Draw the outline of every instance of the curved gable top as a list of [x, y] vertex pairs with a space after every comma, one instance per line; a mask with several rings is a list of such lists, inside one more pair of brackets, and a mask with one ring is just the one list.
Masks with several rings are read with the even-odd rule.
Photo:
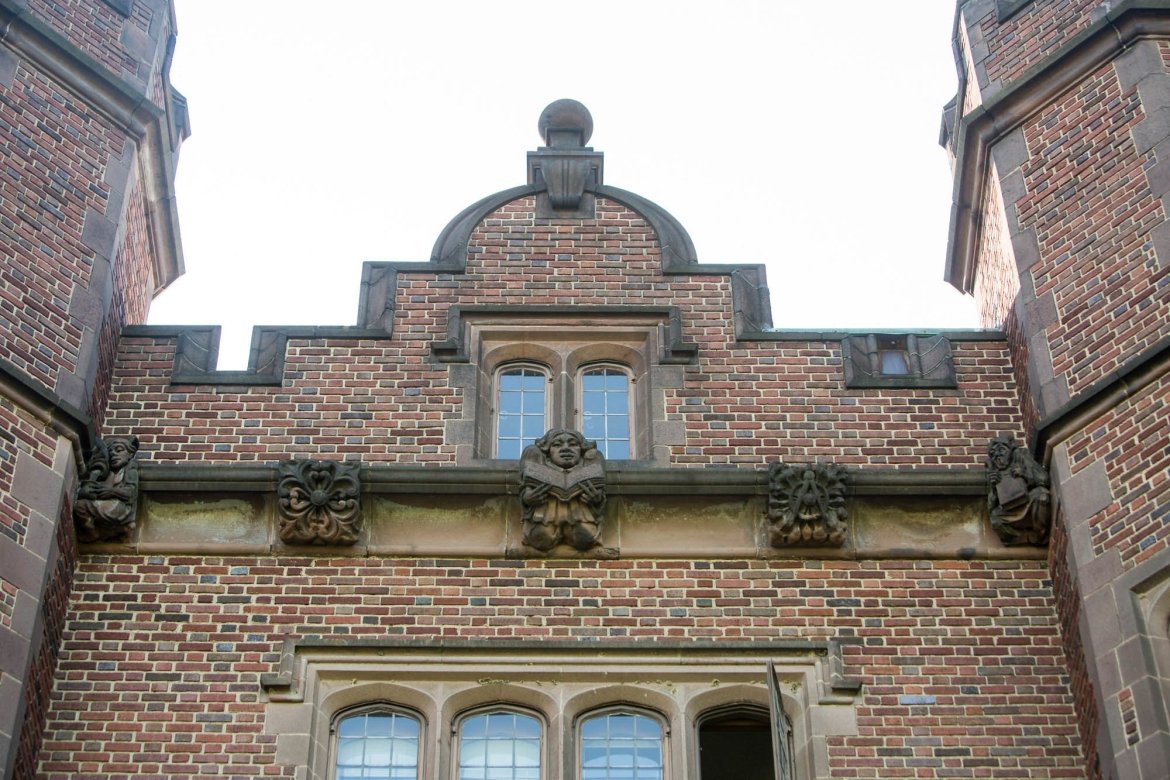
[[[584, 191], [622, 204], [642, 216], [654, 231], [659, 242], [664, 270], [669, 271], [699, 264], [691, 238], [680, 222], [666, 210], [650, 200], [631, 192], [614, 187], [602, 185], [587, 186]], [[433, 264], [454, 270], [465, 267], [470, 237], [477, 226], [493, 212], [513, 201], [545, 192], [545, 187], [530, 184], [515, 187], [492, 194], [470, 205], [453, 218], [442, 230], [433, 248], [430, 259]]]
[[538, 216], [552, 218], [589, 218], [593, 213], [595, 198], [602, 197], [624, 205], [642, 216], [654, 231], [660, 246], [664, 272], [668, 272], [699, 264], [693, 243], [680, 222], [663, 208], [637, 194], [603, 184], [603, 154], [583, 145], [592, 131], [592, 119], [587, 109], [576, 101], [559, 99], [542, 112], [538, 126], [547, 144], [528, 154], [528, 184], [497, 192], [470, 205], [453, 218], [440, 233], [432, 251], [430, 262], [445, 269], [458, 270], [466, 266], [468, 245], [474, 229], [490, 214], [509, 203], [524, 197], [536, 196], [538, 200]]

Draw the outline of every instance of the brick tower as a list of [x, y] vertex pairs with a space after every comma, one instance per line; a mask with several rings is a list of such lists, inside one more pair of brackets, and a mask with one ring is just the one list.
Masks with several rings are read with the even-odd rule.
[[71, 587], [76, 551], [70, 514], [83, 454], [91, 448], [105, 408], [117, 337], [124, 325], [143, 322], [152, 296], [183, 272], [172, 185], [177, 150], [187, 131], [185, 101], [171, 89], [168, 72], [175, 34], [173, 12], [169, 0], [0, 0], [0, 306], [0, 768], [4, 777], [32, 777]]
[[959, 4], [954, 36], [961, 88], [944, 114], [943, 143], [954, 154], [955, 186], [946, 276], [952, 285], [977, 297], [984, 325], [1007, 330], [1033, 454], [1051, 473], [1055, 513], [1050, 565], [1089, 773], [1104, 777], [1152, 779], [1170, 777], [1170, 638], [1170, 375], [1170, 4], [1151, 0], [1045, 2], [1021, 0], [967, 0]]

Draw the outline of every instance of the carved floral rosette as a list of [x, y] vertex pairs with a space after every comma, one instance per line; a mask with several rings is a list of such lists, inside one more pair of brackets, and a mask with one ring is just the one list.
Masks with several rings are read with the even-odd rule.
[[770, 542], [773, 547], [798, 546], [840, 546], [844, 544], [846, 533], [845, 481], [846, 475], [844, 469], [832, 464], [790, 465], [775, 462], [769, 472], [768, 518], [770, 523]]
[[356, 543], [361, 527], [359, 465], [332, 461], [293, 460], [280, 462], [278, 489], [279, 533], [281, 540], [287, 544], [344, 546]]

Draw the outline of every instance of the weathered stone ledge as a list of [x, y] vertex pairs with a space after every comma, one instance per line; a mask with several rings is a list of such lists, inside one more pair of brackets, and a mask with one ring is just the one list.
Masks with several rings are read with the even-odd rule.
[[83, 545], [84, 552], [99, 553], [384, 557], [605, 559], [610, 558], [681, 559], [870, 559], [893, 558], [967, 559], [1043, 559], [1044, 547], [1004, 547], [988, 522], [985, 473], [977, 469], [859, 469], [849, 472], [847, 487], [848, 532], [842, 547], [773, 547], [769, 544], [768, 473], [765, 469], [624, 467], [616, 463], [607, 469], [607, 501], [601, 548], [582, 553], [563, 546], [544, 554], [523, 546], [519, 483], [515, 464], [495, 461], [480, 467], [367, 466], [361, 469], [361, 530], [356, 544], [344, 546], [304, 546], [283, 544], [278, 537], [277, 472], [276, 466], [142, 464], [138, 524], [127, 543]]

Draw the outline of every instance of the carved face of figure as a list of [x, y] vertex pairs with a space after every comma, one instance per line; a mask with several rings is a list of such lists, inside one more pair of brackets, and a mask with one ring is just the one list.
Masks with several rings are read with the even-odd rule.
[[549, 458], [556, 465], [564, 469], [572, 468], [582, 461], [583, 451], [579, 438], [570, 432], [562, 432], [553, 436], [549, 442]]
[[1011, 465], [1012, 449], [1012, 444], [1005, 440], [997, 438], [990, 441], [988, 452], [991, 465], [997, 470], [1006, 470]]
[[127, 465], [133, 456], [134, 451], [125, 440], [114, 440], [109, 443], [108, 447], [110, 468], [115, 471], [121, 469]]

